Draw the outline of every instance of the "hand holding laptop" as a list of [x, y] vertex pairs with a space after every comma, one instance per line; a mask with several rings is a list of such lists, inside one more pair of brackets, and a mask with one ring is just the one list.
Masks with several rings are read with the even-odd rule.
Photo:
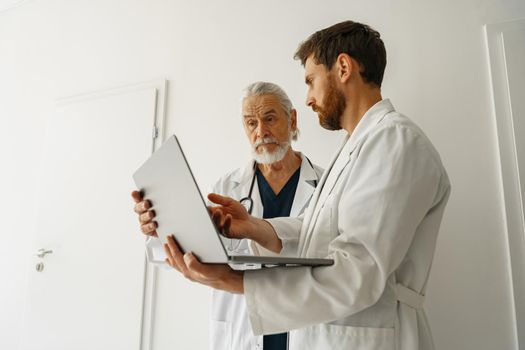
[[194, 282], [200, 283], [216, 289], [227, 291], [231, 293], [243, 294], [244, 290], [243, 283], [244, 271], [233, 270], [229, 265], [225, 264], [216, 265], [214, 264], [203, 264], [190, 252], [183, 255], [173, 236], [169, 236], [167, 240], [169, 242], [163, 246], [167, 256], [167, 263], [182, 274], [186, 278]]
[[158, 224], [153, 220], [155, 216], [155, 212], [151, 208], [152, 206], [150, 201], [144, 199], [142, 195], [139, 191], [132, 191], [131, 195], [135, 203], [134, 210], [139, 216], [140, 227], [143, 234], [150, 236], [158, 237], [156, 230]]
[[[241, 239], [246, 238], [251, 239], [268, 249], [278, 253], [282, 248], [281, 242], [272, 227], [266, 221], [250, 216], [244, 206], [231, 198], [212, 193], [208, 195], [208, 199], [214, 203], [220, 205], [212, 207], [208, 207], [211, 213], [214, 224], [223, 235], [229, 238]], [[152, 208], [151, 202], [143, 197], [139, 191], [134, 191], [130, 194], [135, 202], [134, 211], [138, 214], [141, 231], [145, 235], [157, 237], [156, 229], [159, 225], [154, 220], [155, 216], [155, 212]]]
[[[228, 291], [232, 293], [243, 293], [243, 276], [242, 272], [233, 270], [227, 265], [217, 265], [203, 264], [190, 252], [183, 254], [172, 235], [167, 238], [168, 243], [163, 246], [167, 257], [166, 263], [181, 273], [186, 278], [214, 288]], [[133, 191], [131, 195], [135, 203], [134, 210], [138, 215], [141, 230], [144, 235], [158, 237], [156, 230], [158, 224], [153, 220], [155, 217], [155, 213], [149, 200], [145, 199], [139, 191]], [[224, 217], [217, 210], [214, 216], [218, 221]]]

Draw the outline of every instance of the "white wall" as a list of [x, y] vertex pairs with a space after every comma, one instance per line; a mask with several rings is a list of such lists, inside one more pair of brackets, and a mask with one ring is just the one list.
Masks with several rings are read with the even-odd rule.
[[[32, 0], [0, 13], [0, 132], [2, 201], [0, 205], [1, 220], [0, 269], [0, 349], [16, 349], [24, 300], [25, 273], [31, 268], [32, 236], [38, 229], [32, 225], [36, 206], [35, 187], [38, 177], [34, 165], [39, 160], [45, 118], [54, 98], [92, 90], [162, 77], [169, 79], [168, 130], [179, 134], [199, 182], [205, 189], [223, 172], [240, 165], [247, 159], [246, 144], [239, 121], [239, 91], [252, 80], [268, 80], [282, 84], [298, 107], [302, 137], [296, 147], [324, 166], [340, 137], [318, 128], [316, 116], [304, 106], [305, 91], [301, 66], [291, 59], [298, 43], [314, 31], [344, 19], [353, 19], [370, 24], [381, 32], [387, 46], [388, 60], [383, 96], [391, 98], [395, 106], [420, 124], [438, 148], [451, 177], [453, 192], [444, 220], [431, 278], [426, 306], [438, 348], [468, 350], [516, 349], [510, 280], [494, 117], [492, 112], [487, 61], [482, 24], [525, 17], [525, 3], [519, 0], [407, 1], [380, 0], [363, 2], [337, 1], [268, 1], [250, 2], [240, 0], [216, 1]], [[157, 313], [157, 347], [193, 342], [191, 348], [205, 348], [206, 340], [202, 333], [207, 317], [208, 291], [202, 287], [188, 284], [169, 271], [160, 273], [158, 298], [163, 307]], [[182, 316], [177, 321], [165, 322], [174, 314]]]

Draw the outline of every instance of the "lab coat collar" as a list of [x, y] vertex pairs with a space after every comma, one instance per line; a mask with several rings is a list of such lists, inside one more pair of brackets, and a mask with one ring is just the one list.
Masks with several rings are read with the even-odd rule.
[[[234, 172], [231, 178], [232, 186], [232, 191], [238, 194], [237, 201], [249, 195], [251, 183], [254, 173], [254, 167], [255, 161], [251, 160], [242, 168], [238, 171]], [[256, 217], [263, 217], [263, 207], [258, 188], [257, 179], [255, 179], [253, 189], [251, 195], [253, 205], [251, 214]]]
[[252, 160], [246, 164], [240, 171], [234, 173], [231, 180], [235, 184], [234, 188], [238, 186], [242, 186], [246, 185], [249, 186], [253, 177], [254, 167], [254, 160]]
[[300, 169], [301, 174], [300, 181], [303, 181], [308, 183], [315, 187], [315, 183], [319, 181], [319, 177], [314, 168], [313, 167], [313, 162], [311, 165], [310, 162], [306, 156], [300, 152], [295, 152], [298, 153], [301, 158], [302, 163], [301, 164], [301, 171]]
[[[305, 155], [300, 152], [297, 152], [301, 158], [300, 176], [290, 214], [290, 216], [298, 216], [309, 203], [311, 196], [315, 189], [316, 184], [320, 182], [320, 179], [314, 167], [310, 163]], [[252, 160], [241, 169], [241, 171], [237, 172], [232, 176], [233, 188], [236, 188], [243, 193], [242, 196], [246, 196], [249, 194], [249, 190], [254, 172], [254, 161]], [[252, 197], [254, 204], [252, 215], [258, 216], [256, 215], [262, 216], [262, 206], [256, 178], [252, 193]]]
[[300, 169], [300, 176], [291, 210], [290, 216], [294, 217], [299, 215], [308, 204], [315, 189], [315, 187], [319, 182], [319, 177], [314, 168], [310, 163], [306, 156], [299, 152], [302, 161]]
[[[300, 181], [304, 181], [314, 186], [316, 181], [318, 182], [319, 180], [318, 176], [314, 168], [310, 164], [306, 156], [300, 152], [296, 152], [301, 158], [301, 176]], [[233, 174], [231, 181], [237, 185], [235, 186], [244, 185], [250, 185], [253, 177], [254, 167], [254, 160], [250, 160], [240, 171]]]
[[389, 99], [383, 99], [372, 106], [363, 116], [354, 130], [350, 136], [348, 148], [349, 152], [353, 152], [360, 141], [374, 126], [381, 122], [388, 113], [395, 111], [394, 107]]

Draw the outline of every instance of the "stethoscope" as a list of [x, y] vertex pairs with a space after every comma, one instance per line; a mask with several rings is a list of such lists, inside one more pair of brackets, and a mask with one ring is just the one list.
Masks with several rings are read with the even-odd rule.
[[[252, 194], [257, 173], [256, 169], [258, 163], [254, 162], [253, 167], [253, 174], [251, 182], [249, 191], [247, 196], [240, 199], [239, 201], [246, 209], [251, 216], [253, 208], [253, 203]], [[236, 251], [239, 246], [242, 240], [237, 240], [235, 247], [234, 246], [233, 239], [230, 239], [230, 251]], [[312, 169], [314, 169], [313, 165], [307, 156], [306, 158]], [[314, 182], [314, 187], [317, 187], [318, 181], [317, 178]]]
[[252, 194], [255, 181], [256, 177], [256, 170], [257, 164], [258, 163], [254, 162], [253, 167], [253, 174], [250, 187], [249, 192], [247, 196], [240, 199], [239, 201], [247, 210], [250, 215], [252, 214], [253, 204]]
[[[253, 169], [253, 174], [251, 183], [248, 195], [247, 196], [240, 199], [239, 201], [247, 210], [250, 215], [252, 214], [253, 205], [253, 201], [252, 197], [253, 189], [256, 177], [256, 170], [257, 164], [258, 163], [254, 162]], [[306, 158], [312, 169], [314, 169], [313, 165], [307, 156]], [[317, 187], [317, 180], [314, 180], [314, 187]]]

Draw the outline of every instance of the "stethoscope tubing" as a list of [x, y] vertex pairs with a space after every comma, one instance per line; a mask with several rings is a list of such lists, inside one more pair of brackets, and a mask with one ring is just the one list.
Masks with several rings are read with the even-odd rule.
[[[240, 203], [244, 202], [248, 202], [249, 203], [247, 209], [247, 210], [250, 215], [252, 214], [253, 204], [252, 194], [256, 177], [256, 170], [257, 164], [254, 160], [253, 169], [253, 173], [252, 180], [250, 186], [249, 192], [247, 196], [240, 199], [239, 201]], [[309, 159], [308, 157], [305, 157], [309, 163], [311, 167], [311, 168], [315, 170], [313, 165]], [[314, 187], [318, 187], [317, 186], [318, 181], [316, 179], [314, 182]]]
[[[253, 202], [252, 195], [256, 177], [256, 170], [257, 164], [254, 160], [253, 169], [253, 173], [252, 180], [251, 182], [249, 191], [247, 196], [240, 199], [239, 201], [242, 205], [243, 202], [247, 202], [247, 206], [245, 206], [247, 210], [250, 215], [252, 214], [253, 206]], [[235, 252], [240, 244], [240, 239], [237, 243], [236, 247], [234, 249], [233, 244], [233, 240], [230, 240], [230, 251]], [[313, 170], [314, 169], [315, 170], [312, 163], [311, 162], [307, 156], [306, 158]], [[319, 180], [315, 180], [314, 183], [314, 187], [317, 187], [318, 181]]]

